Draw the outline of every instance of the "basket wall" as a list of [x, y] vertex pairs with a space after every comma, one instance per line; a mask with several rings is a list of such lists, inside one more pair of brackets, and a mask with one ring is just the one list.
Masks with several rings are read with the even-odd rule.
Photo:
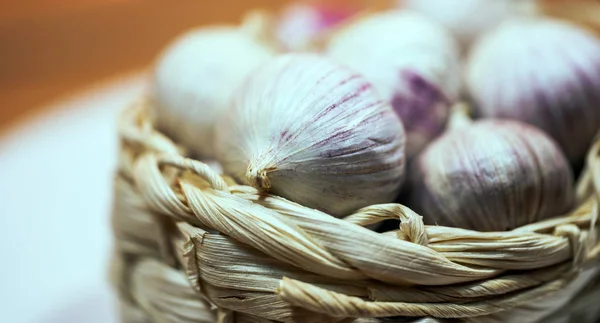
[[[141, 102], [123, 113], [120, 128], [121, 146], [119, 168], [115, 178], [115, 199], [113, 217], [115, 252], [111, 276], [119, 295], [123, 322], [300, 322], [304, 323], [351, 322], [406, 322], [409, 317], [428, 322], [451, 320], [486, 322], [549, 320], [548, 315], [560, 308], [560, 315], [550, 316], [558, 322], [580, 317], [591, 318], [599, 311], [589, 300], [599, 298], [598, 270], [600, 249], [597, 220], [600, 197], [600, 140], [591, 148], [586, 169], [577, 187], [578, 205], [574, 211], [562, 217], [525, 226], [509, 232], [480, 232], [436, 226], [425, 226], [418, 214], [399, 204], [376, 205], [362, 209], [341, 220], [275, 196], [262, 194], [253, 188], [237, 184], [229, 178], [220, 175], [206, 164], [184, 157], [181, 149], [152, 128], [146, 113], [147, 102]], [[400, 219], [399, 230], [379, 234], [364, 227], [386, 219]]]

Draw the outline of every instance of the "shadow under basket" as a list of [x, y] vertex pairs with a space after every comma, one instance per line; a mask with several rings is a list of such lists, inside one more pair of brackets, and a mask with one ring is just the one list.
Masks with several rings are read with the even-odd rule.
[[[341, 220], [274, 195], [263, 194], [251, 187], [238, 184], [215, 171], [205, 163], [184, 157], [180, 148], [153, 128], [147, 113], [147, 102], [142, 101], [125, 111], [121, 117], [119, 167], [115, 179], [115, 197], [113, 219], [115, 250], [110, 277], [119, 295], [122, 322], [191, 322], [248, 323], [285, 322], [309, 323], [442, 322], [593, 322], [600, 313], [600, 253], [598, 215], [600, 200], [600, 140], [590, 149], [586, 167], [577, 185], [578, 206], [569, 214], [506, 232], [479, 232], [447, 227], [424, 225], [419, 215], [399, 203], [368, 206]], [[364, 227], [387, 219], [400, 219], [399, 230], [377, 234]]]

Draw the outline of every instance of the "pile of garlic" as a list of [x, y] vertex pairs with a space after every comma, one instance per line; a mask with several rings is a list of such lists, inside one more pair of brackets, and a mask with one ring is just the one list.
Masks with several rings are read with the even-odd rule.
[[[488, 14], [495, 19], [477, 30], [459, 30], [441, 22], [411, 1], [385, 11], [359, 14], [343, 9], [333, 20], [309, 4], [295, 5], [271, 21], [255, 24], [264, 30], [243, 25], [199, 28], [177, 39], [158, 60], [154, 75], [153, 110], [156, 126], [199, 159], [216, 158], [225, 173], [242, 183], [341, 218], [373, 203], [403, 202], [421, 214], [427, 223], [498, 232], [559, 215], [574, 207], [573, 166], [581, 162], [600, 126], [600, 41], [582, 28], [527, 11], [508, 9], [513, 1], [507, 0]], [[465, 114], [465, 106], [470, 106], [476, 120]], [[478, 1], [468, 2], [476, 8]]]

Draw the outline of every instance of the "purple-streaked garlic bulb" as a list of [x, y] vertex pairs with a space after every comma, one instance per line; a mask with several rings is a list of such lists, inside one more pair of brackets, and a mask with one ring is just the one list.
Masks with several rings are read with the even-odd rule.
[[412, 207], [421, 214], [427, 223], [485, 231], [501, 231], [508, 230], [543, 219], [559, 215], [570, 207], [573, 197], [572, 173], [567, 161], [555, 142], [539, 129], [521, 122], [509, 120], [481, 120], [462, 128], [449, 131], [429, 145], [411, 166], [411, 190], [410, 202]]
[[495, 27], [505, 19], [518, 13], [531, 11], [535, 11], [535, 1], [531, 0], [463, 0], [458, 1], [436, 0], [399, 0], [399, 7], [418, 11], [447, 28], [456, 38], [462, 47], [467, 47], [483, 33]]
[[232, 27], [214, 27], [195, 29], [181, 36], [168, 46], [156, 64], [153, 81], [156, 103], [153, 112], [155, 116], [158, 128], [166, 132], [176, 141], [202, 157], [214, 157], [213, 127], [220, 116], [229, 107], [235, 88], [240, 85], [250, 72], [273, 56], [271, 50], [256, 41], [252, 35], [241, 28]]
[[480, 116], [517, 119], [535, 125], [543, 130], [556, 140], [571, 161], [576, 162], [582, 160], [595, 135], [600, 129], [600, 41], [591, 34], [580, 28], [565, 22], [548, 18], [516, 18], [505, 22], [488, 34], [474, 47], [469, 59], [466, 76], [466, 84]]
[[442, 132], [448, 119], [450, 107], [457, 98], [461, 79], [459, 75], [459, 55], [457, 46], [452, 37], [441, 27], [418, 13], [407, 11], [390, 11], [369, 16], [354, 23], [333, 36], [328, 46], [327, 53], [340, 62], [349, 66], [365, 76], [392, 106], [403, 122], [407, 135], [407, 156], [410, 158], [415, 155], [433, 138]]
[[322, 210], [336, 216], [344, 215], [367, 205], [393, 201], [398, 193], [404, 177], [405, 151], [405, 139], [402, 123], [387, 103], [380, 98], [370, 83], [360, 75], [323, 57], [312, 54], [287, 54], [273, 60], [260, 69], [241, 87], [233, 105], [216, 129], [218, 158], [225, 171], [238, 179], [263, 191], [269, 191], [304, 205]]
[[313, 45], [316, 40], [339, 25], [357, 12], [356, 8], [340, 1], [333, 3], [328, 5], [324, 3], [316, 3], [296, 2], [286, 7], [280, 15], [277, 22], [275, 34], [277, 40], [284, 50], [291, 51], [301, 51], [309, 49]]

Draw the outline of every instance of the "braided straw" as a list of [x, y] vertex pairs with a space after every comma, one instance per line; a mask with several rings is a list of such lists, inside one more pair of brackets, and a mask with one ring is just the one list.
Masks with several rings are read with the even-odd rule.
[[[183, 150], [151, 127], [146, 111], [149, 101], [141, 101], [123, 113], [120, 126], [121, 146], [119, 167], [115, 182], [113, 225], [116, 241], [112, 277], [121, 297], [123, 320], [127, 322], [196, 322], [243, 323], [290, 322], [315, 323], [373, 323], [384, 317], [416, 317], [427, 323], [446, 318], [495, 321], [515, 315], [540, 318], [563, 306], [597, 278], [600, 256], [597, 219], [600, 200], [600, 139], [590, 150], [586, 167], [577, 187], [578, 207], [564, 216], [524, 226], [508, 232], [479, 232], [455, 228], [424, 225], [421, 216], [401, 204], [383, 204], [366, 207], [343, 219], [235, 183], [231, 178], [220, 175], [206, 164], [183, 156]], [[400, 219], [399, 230], [377, 234], [364, 227], [387, 219]], [[532, 306], [552, 301], [553, 307]]]

